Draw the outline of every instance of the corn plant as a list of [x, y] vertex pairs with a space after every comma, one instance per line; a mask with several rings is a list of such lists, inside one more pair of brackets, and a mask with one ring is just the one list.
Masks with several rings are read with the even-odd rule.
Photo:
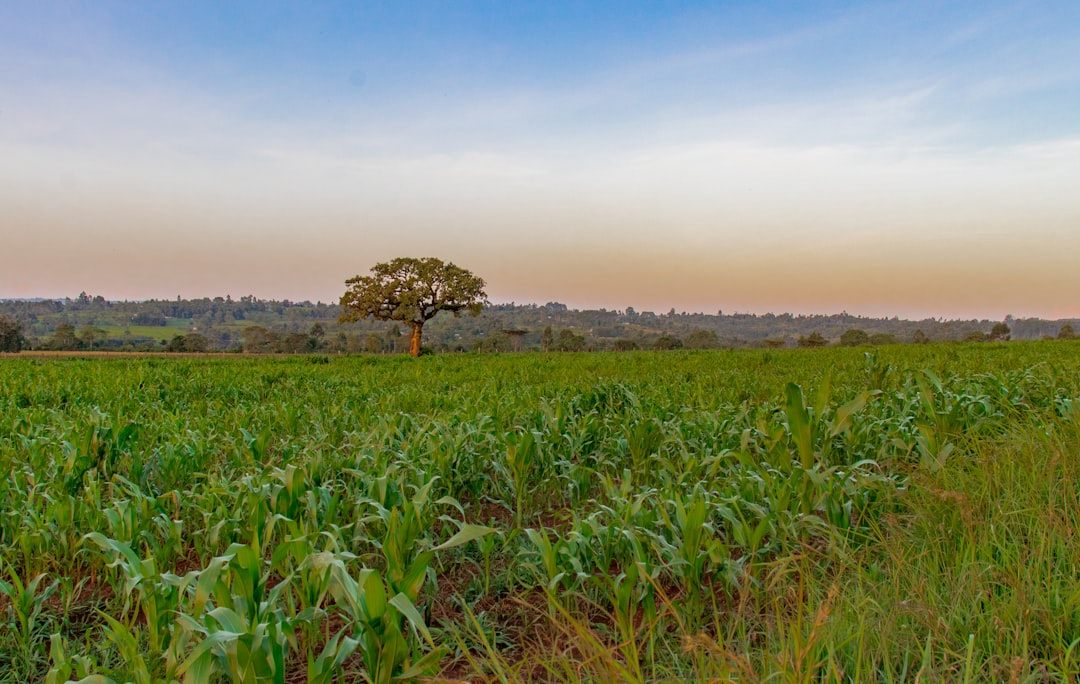
[[292, 589], [288, 579], [269, 587], [269, 570], [251, 545], [233, 544], [225, 555], [216, 559], [203, 571], [179, 581], [179, 586], [185, 596], [193, 583], [194, 591], [189, 603], [181, 606], [176, 618], [177, 632], [170, 646], [167, 668], [191, 681], [209, 681], [214, 673], [223, 673], [236, 683], [263, 681], [285, 682], [285, 662], [290, 648], [296, 649], [295, 621], [286, 616], [282, 595]]
[[8, 580], [0, 579], [0, 592], [8, 601], [6, 622], [14, 626], [14, 633], [18, 640], [19, 647], [26, 653], [30, 652], [45, 604], [56, 590], [59, 583], [55, 580], [39, 591], [39, 587], [46, 577], [44, 574], [39, 574], [26, 583], [11, 565], [6, 567]]
[[96, 662], [91, 658], [80, 654], [68, 655], [68, 645], [58, 632], [50, 636], [49, 660], [51, 665], [44, 679], [44, 684], [66, 684], [71, 681], [86, 682], [100, 682], [104, 684], [113, 680], [92, 674], [97, 668]]
[[140, 611], [144, 618], [152, 652], [160, 653], [168, 646], [170, 633], [168, 629], [179, 600], [179, 593], [158, 570], [154, 557], [140, 558], [128, 544], [108, 538], [97, 532], [87, 534], [85, 540], [95, 543], [110, 559], [109, 567], [118, 568], [123, 578], [122, 593], [124, 603], [120, 613], [128, 621], [123, 625], [130, 630], [134, 625], [135, 617]]
[[668, 527], [672, 530], [673, 543], [668, 561], [672, 569], [682, 580], [691, 602], [697, 602], [709, 563], [714, 565], [721, 564], [728, 556], [728, 550], [725, 544], [715, 536], [715, 531], [710, 521], [710, 504], [701, 488], [697, 487], [687, 495], [678, 495], [668, 501], [668, 505], [673, 511], [673, 515], [668, 514], [666, 508], [661, 509]]
[[505, 450], [505, 471], [510, 482], [513, 494], [513, 509], [515, 513], [515, 525], [521, 527], [525, 506], [525, 499], [530, 486], [535, 480], [530, 477], [539, 465], [539, 458], [540, 446], [535, 433], [529, 430], [508, 434]]

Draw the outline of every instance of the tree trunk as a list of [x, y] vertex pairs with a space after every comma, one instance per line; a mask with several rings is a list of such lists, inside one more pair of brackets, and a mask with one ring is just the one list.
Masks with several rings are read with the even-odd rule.
[[422, 332], [422, 323], [411, 323], [412, 331], [410, 347], [410, 353], [413, 357], [417, 357], [420, 355]]

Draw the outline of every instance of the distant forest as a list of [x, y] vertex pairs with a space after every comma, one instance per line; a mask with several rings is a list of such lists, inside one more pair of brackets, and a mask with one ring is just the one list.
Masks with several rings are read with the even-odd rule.
[[[842, 314], [828, 315], [688, 313], [623, 310], [575, 310], [554, 301], [543, 305], [506, 303], [489, 305], [479, 317], [439, 315], [424, 327], [424, 347], [433, 352], [581, 351], [652, 349], [685, 349], [897, 344], [939, 341], [976, 341], [1018, 339], [1073, 338], [1080, 320], [1019, 319], [1008, 316], [1004, 321], [878, 318]], [[340, 306], [332, 304], [223, 297], [184, 300], [110, 301], [83, 293], [71, 299], [0, 300], [0, 323], [23, 350], [74, 350], [280, 353], [399, 353], [407, 351], [409, 339], [406, 325], [369, 320], [339, 325]]]

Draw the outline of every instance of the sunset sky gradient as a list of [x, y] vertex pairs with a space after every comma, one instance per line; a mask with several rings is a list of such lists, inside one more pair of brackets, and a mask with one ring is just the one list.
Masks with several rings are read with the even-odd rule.
[[0, 298], [74, 296], [83, 290], [112, 299], [221, 296], [337, 301], [348, 278], [396, 256], [439, 256], [484, 276], [492, 302], [562, 302], [580, 308], [864, 314], [909, 317], [1080, 317], [1080, 2], [739, 2], [683, 3], [74, 2], [8, 0], [0, 8]]

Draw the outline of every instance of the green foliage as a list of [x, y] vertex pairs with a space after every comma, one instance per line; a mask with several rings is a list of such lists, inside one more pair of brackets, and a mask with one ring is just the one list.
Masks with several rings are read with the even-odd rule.
[[841, 335], [839, 342], [841, 346], [860, 346], [870, 344], [870, 335], [863, 330], [859, 329], [849, 329]]
[[666, 335], [657, 338], [652, 347], [657, 350], [674, 350], [683, 348], [683, 342], [678, 338]]
[[22, 348], [24, 343], [22, 323], [16, 318], [4, 314], [0, 314], [0, 353], [12, 353], [19, 352]]
[[720, 341], [716, 332], [711, 330], [701, 329], [692, 332], [686, 336], [684, 346], [689, 349], [712, 349], [720, 346]]
[[440, 356], [418, 365], [391, 357], [269, 358], [7, 359], [0, 371], [0, 547], [0, 681], [403, 681], [428, 677], [582, 680], [899, 681], [1076, 679], [1080, 622], [1077, 575], [1080, 465], [1068, 456], [1080, 449], [1080, 360], [1069, 341], [1004, 345], [913, 345], [881, 348], [568, 355]]
[[80, 340], [76, 337], [74, 325], [67, 323], [60, 323], [56, 328], [52, 339], [47, 346], [54, 350], [74, 350], [79, 348]]
[[343, 322], [371, 317], [380, 320], [392, 320], [408, 323], [413, 327], [412, 356], [420, 356], [421, 327], [441, 311], [448, 311], [459, 317], [463, 310], [475, 316], [479, 314], [486, 300], [483, 280], [466, 270], [435, 258], [398, 258], [386, 263], [379, 263], [371, 268], [372, 275], [355, 277], [345, 281], [348, 288], [339, 301], [343, 311], [339, 319]]
[[825, 346], [828, 342], [819, 332], [813, 332], [806, 336], [800, 336], [797, 341], [797, 346], [804, 348], [813, 348]]
[[190, 333], [186, 335], [176, 335], [169, 342], [165, 350], [171, 352], [194, 353], [202, 353], [208, 351], [209, 345], [207, 338], [201, 334], [195, 333]]
[[554, 334], [551, 326], [549, 325], [543, 329], [541, 336], [541, 350], [545, 352], [551, 351], [554, 346]]
[[889, 333], [875, 333], [869, 336], [869, 344], [876, 346], [898, 344], [900, 343], [899, 339], [893, 334]]
[[106, 336], [106, 331], [99, 326], [91, 325], [85, 325], [78, 330], [77, 337], [80, 342], [82, 347], [92, 351], [100, 347]]
[[572, 330], [562, 329], [559, 333], [554, 349], [558, 351], [567, 352], [576, 352], [585, 350], [585, 336], [577, 334]]
[[25, 583], [13, 566], [8, 565], [6, 569], [8, 580], [0, 579], [0, 596], [7, 597], [9, 621], [14, 618], [15, 628], [13, 632], [21, 649], [28, 653], [32, 644], [44, 604], [55, 591], [58, 585], [55, 581], [39, 591], [39, 587], [46, 576], [40, 573]]
[[[24, 350], [85, 351], [90, 346], [75, 334], [87, 325], [99, 329], [104, 337], [93, 340], [96, 351], [162, 351], [174, 337], [195, 333], [205, 336], [208, 350], [268, 353], [380, 353], [405, 351], [409, 343], [392, 324], [374, 318], [338, 323], [342, 309], [338, 303], [277, 301], [227, 297], [111, 302], [88, 296], [62, 300], [0, 300], [0, 313], [23, 322]], [[648, 348], [661, 336], [679, 337], [686, 348], [788, 346], [816, 331], [828, 340], [837, 339], [848, 329], [861, 328], [871, 333], [871, 344], [892, 344], [890, 335], [905, 342], [914, 340], [919, 329], [926, 340], [959, 341], [972, 331], [989, 331], [993, 321], [929, 319], [915, 322], [892, 318], [873, 319], [844, 313], [832, 315], [667, 313], [608, 310], [575, 310], [554, 302], [541, 306], [534, 304], [489, 304], [475, 321], [438, 316], [423, 327], [425, 342], [437, 352], [500, 351], [536, 348], [551, 352], [557, 329], [571, 329], [584, 337], [584, 348], [592, 351]], [[1008, 318], [1011, 340], [1052, 339], [1062, 324], [1075, 322]], [[262, 332], [262, 339], [244, 339], [247, 327]], [[542, 332], [550, 326], [554, 330], [547, 340]]]

